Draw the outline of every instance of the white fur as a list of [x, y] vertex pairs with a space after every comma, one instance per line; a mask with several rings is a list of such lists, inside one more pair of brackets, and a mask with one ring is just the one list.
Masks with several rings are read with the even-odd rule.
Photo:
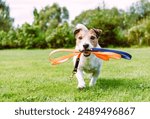
[[82, 24], [77, 24], [75, 28], [76, 29], [81, 29], [87, 31], [88, 31], [87, 27]]
[[[102, 64], [102, 60], [101, 60], [94, 55], [92, 53], [90, 56], [86, 57], [83, 55], [83, 52], [80, 57], [80, 61], [78, 67], [77, 74], [76, 72], [76, 77], [78, 81], [78, 88], [80, 88], [80, 89], [85, 87], [84, 75], [84, 71], [85, 73], [89, 73], [91, 74], [90, 83], [89, 81], [89, 86], [92, 86], [96, 84], [96, 80], [97, 80], [100, 73], [101, 68]], [[88, 42], [87, 38], [88, 40], [88, 36], [85, 36], [83, 40], [83, 42], [79, 43], [81, 44], [76, 45], [75, 49], [80, 50], [84, 49], [83, 48], [83, 44], [85, 43], [88, 43], [90, 48], [93, 48], [92, 44], [89, 42]], [[81, 24], [78, 24], [76, 27], [78, 30], [79, 28], [84, 30], [85, 32], [89, 30], [83, 25]], [[74, 63], [75, 64], [77, 56], [76, 55], [73, 59]], [[99, 44], [97, 44], [97, 48], [100, 48]]]

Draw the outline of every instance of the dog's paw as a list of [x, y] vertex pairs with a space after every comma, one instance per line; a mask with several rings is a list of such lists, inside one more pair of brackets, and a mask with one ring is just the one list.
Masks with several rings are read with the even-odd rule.
[[78, 90], [82, 90], [86, 88], [84, 87], [78, 87]]
[[96, 83], [96, 78], [94, 78], [92, 77], [89, 83], [89, 87], [91, 87], [95, 85]]
[[86, 87], [85, 84], [81, 84], [83, 85], [78, 85], [78, 87], [77, 88], [81, 90], [85, 88]]

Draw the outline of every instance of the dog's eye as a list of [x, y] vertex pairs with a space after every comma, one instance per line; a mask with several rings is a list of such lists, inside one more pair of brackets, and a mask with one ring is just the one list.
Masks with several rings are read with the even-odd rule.
[[81, 40], [82, 40], [82, 36], [79, 36], [78, 39]]
[[95, 39], [95, 36], [91, 36], [90, 39], [93, 40]]

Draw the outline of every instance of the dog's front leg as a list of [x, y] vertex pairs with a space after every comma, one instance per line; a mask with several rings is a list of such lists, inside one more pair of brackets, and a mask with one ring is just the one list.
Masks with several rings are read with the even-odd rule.
[[78, 70], [76, 74], [76, 77], [78, 81], [78, 88], [81, 89], [85, 87], [85, 82], [83, 76], [83, 71], [79, 69]]
[[98, 72], [93, 73], [90, 81], [89, 86], [94, 86], [95, 85], [97, 80], [100, 73], [100, 70], [96, 71]]

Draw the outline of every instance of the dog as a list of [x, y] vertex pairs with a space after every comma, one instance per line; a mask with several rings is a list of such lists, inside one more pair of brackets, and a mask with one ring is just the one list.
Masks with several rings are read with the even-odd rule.
[[[76, 77], [78, 81], [78, 88], [81, 89], [85, 88], [84, 73], [89, 73], [91, 74], [90, 83], [89, 81], [89, 86], [94, 86], [96, 84], [96, 80], [97, 80], [100, 73], [100, 72], [102, 65], [102, 60], [98, 58], [94, 55], [87, 51], [90, 50], [92, 48], [100, 48], [100, 46], [98, 42], [98, 40], [101, 34], [102, 30], [93, 28], [94, 29], [88, 29], [85, 25], [81, 24], [77, 24], [74, 31], [74, 35], [76, 40], [76, 44], [75, 49], [79, 51], [84, 51], [82, 50], [86, 51], [82, 53], [80, 57], [80, 61], [78, 67], [76, 75]], [[75, 66], [75, 64], [77, 56], [74, 56], [73, 61]]]

